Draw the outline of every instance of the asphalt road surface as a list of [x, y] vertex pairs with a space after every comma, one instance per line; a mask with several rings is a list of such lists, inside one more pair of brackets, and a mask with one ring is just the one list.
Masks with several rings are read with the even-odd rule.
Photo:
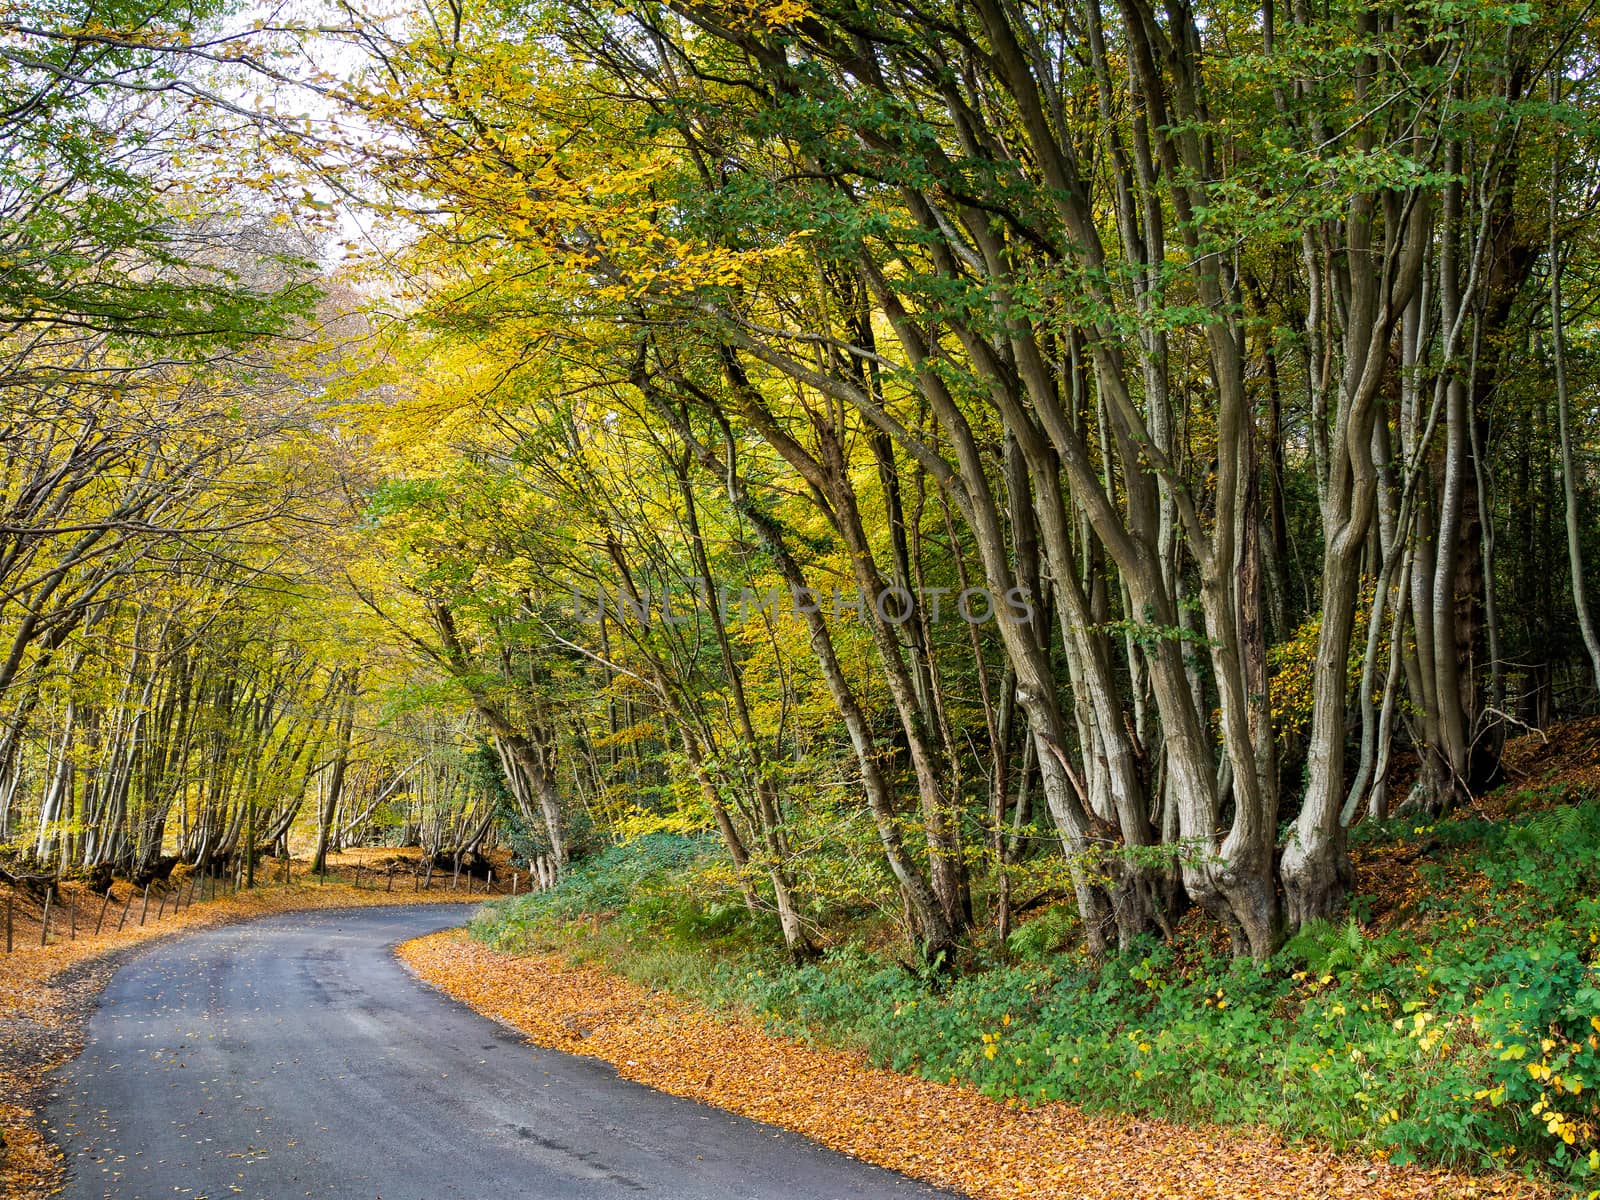
[[460, 923], [460, 908], [419, 906], [295, 914], [167, 940], [139, 953], [116, 973], [89, 1024], [85, 1052], [61, 1071], [45, 1116], [73, 1174], [66, 1196], [177, 1200], [316, 1197], [517, 1200], [600, 1200], [662, 1197], [681, 1200], [902, 1200], [943, 1194], [817, 1146], [801, 1137], [622, 1080], [603, 1062], [527, 1046], [518, 1036], [415, 981], [389, 953], [398, 941]]

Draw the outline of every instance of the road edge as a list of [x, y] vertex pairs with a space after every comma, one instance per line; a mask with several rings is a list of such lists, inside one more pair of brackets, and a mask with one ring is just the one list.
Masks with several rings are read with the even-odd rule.
[[42, 960], [56, 965], [33, 983], [36, 994], [20, 1005], [13, 996], [0, 997], [0, 1101], [0, 1200], [48, 1200], [65, 1186], [69, 1172], [60, 1147], [46, 1133], [39, 1118], [56, 1070], [73, 1061], [84, 1050], [86, 1026], [98, 1008], [104, 989], [119, 969], [141, 954], [180, 937], [295, 913], [449, 904], [481, 905], [484, 897], [442, 894], [427, 900], [408, 894], [371, 893], [337, 883], [287, 895], [267, 892], [194, 906], [169, 923], [126, 932], [133, 935], [113, 944], [82, 942], [51, 946], [49, 950], [70, 952], [63, 962], [60, 953]]
[[1052, 1194], [1081, 1200], [1122, 1200], [1141, 1195], [1181, 1195], [1191, 1200], [1238, 1200], [1243, 1197], [1337, 1200], [1512, 1200], [1551, 1196], [1550, 1191], [1518, 1176], [1478, 1176], [1441, 1169], [1410, 1167], [1285, 1142], [1269, 1131], [1181, 1125], [1131, 1116], [1089, 1114], [1063, 1102], [1028, 1108], [987, 1097], [970, 1088], [872, 1067], [862, 1054], [803, 1043], [768, 1033], [752, 1020], [712, 1013], [667, 991], [646, 989], [603, 967], [573, 964], [558, 954], [511, 955], [465, 937], [456, 929], [401, 942], [394, 953], [421, 981], [541, 1047], [605, 1061], [624, 1079], [796, 1133], [841, 1154], [977, 1200], [1027, 1200]]

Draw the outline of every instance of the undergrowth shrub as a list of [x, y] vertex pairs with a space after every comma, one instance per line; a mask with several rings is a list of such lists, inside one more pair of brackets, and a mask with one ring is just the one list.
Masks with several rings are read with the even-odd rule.
[[681, 889], [682, 876], [696, 863], [709, 855], [711, 847], [707, 838], [655, 832], [618, 846], [610, 847], [568, 869], [553, 888], [486, 905], [474, 922], [473, 935], [501, 949], [524, 949], [528, 935], [536, 929], [550, 931], [567, 922], [593, 918], [625, 918], [634, 923], [650, 923], [661, 915], [662, 896]]
[[1335, 1147], [1381, 1151], [1393, 1158], [1471, 1167], [1519, 1166], [1569, 1181], [1583, 1193], [1600, 1186], [1600, 978], [1595, 964], [1600, 921], [1600, 802], [1590, 799], [1497, 824], [1469, 818], [1402, 830], [1440, 847], [1403, 906], [1409, 918], [1380, 933], [1349, 919], [1309, 926], [1264, 964], [1198, 952], [1152, 941], [1096, 965], [1077, 951], [1058, 953], [1073, 919], [1065, 907], [1041, 914], [1012, 933], [1006, 961], [991, 960], [955, 977], [930, 978], [852, 940], [810, 965], [787, 964], [733, 894], [697, 895], [696, 874], [715, 853], [706, 841], [658, 836], [607, 851], [574, 871], [553, 891], [500, 906], [476, 931], [501, 946], [522, 944], [527, 930], [568, 931], [567, 948], [595, 955], [638, 979], [749, 1013], [788, 1036], [860, 1048], [879, 1065], [1030, 1102], [1064, 1099], [1089, 1109], [1273, 1128]]

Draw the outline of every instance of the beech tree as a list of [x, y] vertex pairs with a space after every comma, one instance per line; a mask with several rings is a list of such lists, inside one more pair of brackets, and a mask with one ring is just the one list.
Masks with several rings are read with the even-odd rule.
[[[365, 66], [339, 78], [196, 43], [210, 11], [118, 16], [144, 33], [84, 44], [67, 28], [13, 34], [2, 133], [59, 185], [35, 193], [23, 166], [0, 178], [8, 395], [0, 592], [17, 610], [0, 624], [0, 776], [39, 859], [89, 863], [117, 838], [118, 790], [75, 778], [84, 760], [181, 826], [180, 852], [196, 859], [309, 827], [319, 859], [382, 812], [457, 857], [515, 826], [552, 877], [601, 841], [659, 827], [715, 830], [739, 895], [797, 958], [814, 953], [830, 912], [872, 905], [939, 965], [1043, 895], [1070, 894], [1093, 953], [1167, 934], [1197, 905], [1249, 956], [1340, 910], [1352, 886], [1347, 827], [1409, 808], [1436, 814], [1497, 783], [1506, 734], [1593, 702], [1594, 291], [1593, 37], [1585, 9], [1423, 3], [1399, 9], [1186, 3], [749, 4], [464, 4], [325, 29]], [[381, 245], [322, 307], [358, 329], [347, 338], [295, 312], [315, 272], [239, 215], [178, 209], [150, 186], [153, 141], [105, 139], [107, 88], [139, 128], [170, 112], [155, 95], [220, 102], [174, 64], [196, 53], [302, 90], [317, 119], [259, 113], [252, 127], [275, 165], [382, 227]], [[298, 633], [254, 592], [267, 579], [300, 589], [377, 647], [358, 655]], [[182, 764], [199, 714], [229, 748], [204, 781], [128, 758], [145, 728]], [[219, 631], [272, 649], [214, 664], [181, 599], [214, 596]], [[93, 839], [61, 855], [65, 811], [89, 813]], [[135, 859], [174, 841], [158, 819]], [[315, 482], [272, 500], [265, 478]], [[340, 531], [306, 555], [313, 521]], [[46, 114], [84, 144], [44, 137]]]

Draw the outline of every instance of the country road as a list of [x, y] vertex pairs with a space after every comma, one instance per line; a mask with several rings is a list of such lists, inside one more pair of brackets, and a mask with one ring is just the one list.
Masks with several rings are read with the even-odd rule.
[[277, 917], [161, 942], [118, 969], [87, 1029], [86, 1050], [60, 1072], [45, 1116], [73, 1174], [66, 1196], [173, 1199], [336, 1197], [424, 1200], [453, 1197], [559, 1200], [660, 1197], [676, 1200], [905, 1200], [944, 1194], [819, 1147], [795, 1135], [618, 1079], [606, 1063], [537, 1048], [414, 980], [391, 956], [394, 943], [460, 922], [461, 910], [436, 906], [315, 912]]

